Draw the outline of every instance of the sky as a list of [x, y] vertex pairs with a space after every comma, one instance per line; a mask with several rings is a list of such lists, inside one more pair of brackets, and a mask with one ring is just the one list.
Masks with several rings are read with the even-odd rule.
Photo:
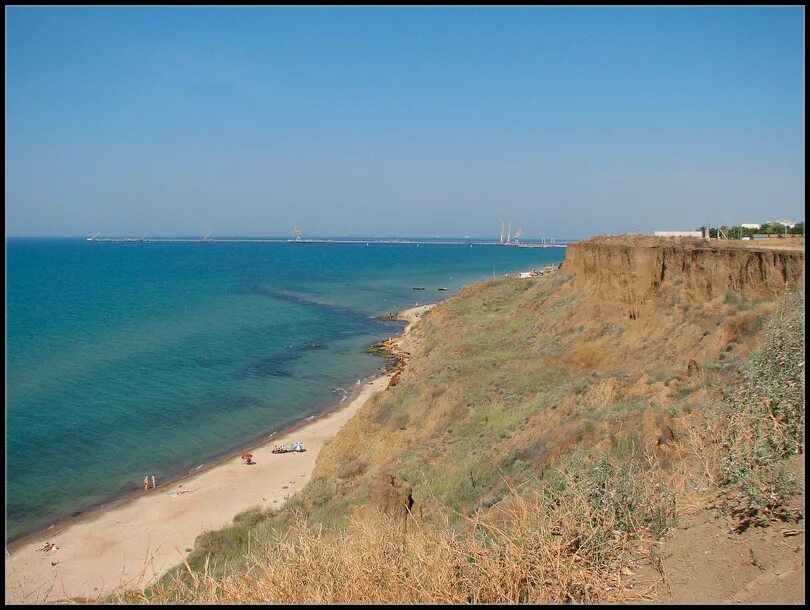
[[291, 236], [297, 224], [305, 236], [499, 236], [502, 221], [523, 229], [523, 238], [577, 238], [634, 231], [689, 230], [699, 226], [804, 219], [804, 7], [545, 7], [173, 7], [6, 7], [6, 154], [5, 215], [7, 236], [204, 235]]

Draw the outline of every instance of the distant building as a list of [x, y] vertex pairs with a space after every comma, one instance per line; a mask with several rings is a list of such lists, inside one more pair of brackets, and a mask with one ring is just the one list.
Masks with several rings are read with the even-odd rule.
[[758, 229], [762, 226], [759, 224], [748, 223], [744, 223], [740, 225], [740, 226], [745, 229]]
[[654, 234], [657, 237], [694, 237], [701, 238], [704, 236], [702, 231], [655, 231]]
[[794, 228], [796, 223], [786, 220], [775, 220], [771, 221], [767, 221], [766, 225], [767, 224], [777, 224], [784, 225], [791, 229]]

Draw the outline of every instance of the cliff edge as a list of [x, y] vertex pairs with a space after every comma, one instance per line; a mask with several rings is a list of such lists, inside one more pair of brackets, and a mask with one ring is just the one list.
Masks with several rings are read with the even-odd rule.
[[728, 242], [708, 242], [696, 239], [654, 238], [639, 236], [594, 237], [581, 242], [569, 244], [562, 270], [576, 276], [574, 286], [580, 289], [589, 286], [596, 298], [623, 303], [631, 320], [649, 313], [648, 303], [654, 299], [698, 303], [708, 303], [725, 298], [729, 291], [746, 300], [767, 299], [780, 295], [787, 289], [803, 283], [804, 255], [803, 250], [765, 248]]

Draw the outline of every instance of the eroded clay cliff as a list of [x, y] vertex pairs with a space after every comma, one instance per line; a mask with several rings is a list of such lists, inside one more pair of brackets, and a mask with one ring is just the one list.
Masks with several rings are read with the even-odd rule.
[[646, 304], [655, 299], [685, 302], [705, 303], [727, 298], [729, 291], [746, 300], [765, 299], [780, 295], [788, 288], [803, 284], [804, 254], [802, 250], [773, 249], [739, 244], [686, 239], [651, 238], [639, 236], [619, 236], [615, 237], [597, 237], [569, 245], [562, 271], [575, 275], [574, 285], [578, 288], [590, 288], [593, 296], [606, 301], [624, 303], [629, 317], [634, 319], [644, 313]]

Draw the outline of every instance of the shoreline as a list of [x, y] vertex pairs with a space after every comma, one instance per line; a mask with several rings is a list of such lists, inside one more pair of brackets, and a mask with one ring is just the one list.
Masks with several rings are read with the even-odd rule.
[[[354, 385], [351, 391], [347, 392], [345, 400], [341, 400], [330, 405], [322, 411], [293, 422], [269, 434], [264, 434], [233, 449], [214, 454], [204, 463], [181, 474], [161, 480], [155, 489], [168, 487], [185, 481], [219, 466], [247, 452], [253, 451], [284, 436], [291, 434], [313, 422], [347, 407], [360, 393], [364, 385], [391, 373], [387, 372], [362, 378], [360, 385]], [[50, 524], [7, 541], [6, 550], [13, 553], [33, 540], [41, 538], [46, 534], [53, 537], [70, 527], [92, 518], [106, 511], [113, 510], [143, 497], [143, 492], [139, 487], [108, 500], [87, 506], [70, 516], [65, 516]]]
[[[365, 378], [340, 400], [326, 409], [214, 459], [199, 470], [168, 480], [145, 492], [134, 491], [9, 542], [6, 546], [6, 601], [29, 603], [51, 602], [76, 597], [94, 599], [108, 594], [118, 586], [143, 587], [183, 560], [187, 554], [180, 548], [193, 548], [195, 539], [200, 533], [229, 526], [234, 516], [253, 507], [277, 509], [308, 482], [321, 449], [370, 398], [386, 389], [395, 372], [388, 370], [381, 374]], [[397, 316], [408, 323], [400, 334], [388, 340], [399, 343], [422, 313], [435, 304], [406, 308]], [[304, 453], [272, 454], [272, 445], [289, 443], [302, 439], [307, 449]], [[49, 553], [36, 552], [47, 541], [54, 541], [60, 548]], [[245, 466], [239, 456], [246, 451], [253, 452], [256, 464]], [[150, 542], [154, 533], [160, 542], [155, 548]], [[269, 479], [257, 479], [256, 474], [269, 474]]]

